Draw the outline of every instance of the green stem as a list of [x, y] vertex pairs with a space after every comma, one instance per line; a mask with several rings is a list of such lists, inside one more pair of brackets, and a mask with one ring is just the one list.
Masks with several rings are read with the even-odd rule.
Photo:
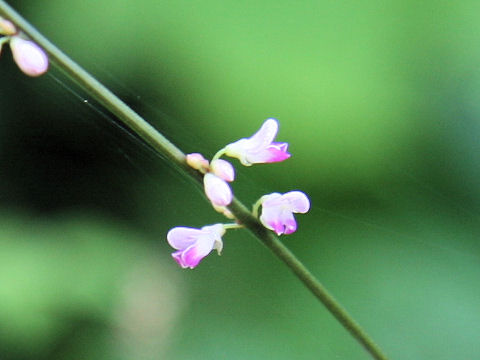
[[5, 37], [1, 37], [0, 40], [0, 52], [4, 44], [8, 42], [10, 40], [10, 36], [3, 36]]
[[[202, 187], [202, 175], [187, 165], [185, 159], [185, 154], [169, 141], [109, 90], [73, 61], [34, 28], [4, 1], [0, 0], [0, 15], [10, 20], [27, 35], [41, 46], [48, 54], [51, 61], [62, 71], [80, 86], [84, 90], [127, 125], [134, 132], [154, 149], [164, 156], [179, 168], [182, 173], [196, 180], [198, 184]], [[279, 240], [274, 234], [263, 227], [258, 220], [240, 201], [235, 198], [229, 208], [239, 221], [291, 269], [294, 273], [304, 284], [325, 306], [332, 314], [371, 355], [374, 359], [383, 360], [387, 359], [380, 349], [338, 302], [293, 254]]]
[[218, 159], [225, 154], [225, 148], [220, 149], [216, 154], [215, 154], [211, 160], [212, 163], [213, 161]]
[[242, 224], [256, 236], [265, 245], [287, 265], [304, 284], [324, 305], [330, 312], [371, 355], [374, 359], [381, 360], [387, 360], [387, 357], [373, 340], [361, 327], [353, 318], [306, 267], [273, 233], [265, 228], [242, 203], [235, 200], [229, 208]]
[[232, 223], [234, 224], [223, 224], [223, 226], [225, 230], [236, 229], [244, 228], [244, 225], [236, 223]]
[[252, 207], [252, 215], [256, 218], [258, 218], [258, 213], [260, 205], [261, 206], [263, 198], [263, 196], [255, 202]]

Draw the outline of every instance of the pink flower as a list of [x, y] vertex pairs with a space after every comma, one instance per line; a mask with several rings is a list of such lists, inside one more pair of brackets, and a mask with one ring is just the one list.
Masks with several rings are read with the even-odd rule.
[[168, 243], [175, 249], [179, 251], [172, 253], [172, 256], [177, 263], [183, 268], [193, 268], [197, 266], [202, 259], [206, 256], [215, 248], [220, 255], [223, 245], [221, 237], [225, 234], [225, 229], [222, 224], [214, 224], [216, 225], [206, 226], [200, 229], [185, 227], [176, 227], [170, 230], [167, 235]]
[[258, 163], [270, 163], [283, 161], [291, 156], [287, 151], [288, 143], [273, 142], [274, 139], [278, 131], [278, 122], [274, 119], [267, 119], [259, 130], [250, 138], [244, 138], [226, 146], [225, 149], [225, 154], [231, 157], [238, 158], [243, 165], [248, 166]]
[[265, 227], [276, 232], [277, 235], [286, 234], [290, 234], [296, 231], [297, 225], [293, 213], [307, 213], [310, 207], [310, 202], [307, 196], [303, 192], [297, 191], [292, 191], [284, 194], [274, 193], [268, 195], [264, 195], [261, 199], [262, 209], [260, 220]]
[[216, 159], [211, 162], [210, 167], [210, 171], [217, 176], [226, 181], [231, 182], [234, 180], [235, 176], [235, 171], [232, 165], [228, 161], [221, 159]]
[[38, 76], [46, 72], [49, 64], [47, 55], [37, 44], [29, 40], [25, 40], [18, 36], [13, 36], [10, 41], [10, 46], [12, 50], [13, 58], [21, 70], [26, 74], [30, 76]]
[[230, 187], [225, 180], [211, 173], [207, 173], [204, 177], [204, 187], [206, 195], [213, 205], [219, 207], [223, 207], [229, 205], [233, 199], [233, 195]]
[[10, 21], [6, 19], [0, 17], [0, 34], [5, 35], [13, 35], [17, 33], [17, 30], [14, 24]]
[[209, 169], [209, 161], [204, 158], [200, 153], [192, 153], [186, 155], [186, 161], [189, 166], [204, 173], [208, 171]]

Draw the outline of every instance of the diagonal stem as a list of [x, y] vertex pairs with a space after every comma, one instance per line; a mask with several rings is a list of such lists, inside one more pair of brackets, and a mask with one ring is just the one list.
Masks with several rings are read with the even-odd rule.
[[[63, 72], [91, 96], [117, 117], [135, 133], [154, 149], [165, 157], [178, 168], [180, 172], [186, 176], [194, 179], [202, 187], [202, 175], [187, 165], [185, 159], [185, 154], [129, 107], [121, 100], [49, 41], [4, 1], [0, 0], [0, 15], [11, 21], [28, 36], [42, 47], [48, 54], [51, 61]], [[258, 220], [238, 199], [234, 199], [229, 208], [238, 220], [242, 224], [259, 240], [284, 262], [314, 295], [350, 333], [371, 355], [374, 359], [381, 360], [388, 359], [381, 350], [361, 327], [303, 264], [274, 234], [263, 227]]]

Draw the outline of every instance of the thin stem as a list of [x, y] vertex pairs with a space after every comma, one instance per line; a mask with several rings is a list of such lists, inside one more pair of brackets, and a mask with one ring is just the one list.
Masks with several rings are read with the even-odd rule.
[[1, 38], [0, 39], [0, 52], [2, 47], [2, 46], [10, 40], [10, 36], [5, 36]]
[[374, 359], [381, 360], [387, 360], [387, 357], [373, 340], [361, 327], [353, 318], [306, 267], [273, 233], [265, 228], [241, 202], [235, 200], [229, 208], [237, 216], [239, 221], [276, 255], [285, 263], [304, 284], [324, 305], [330, 312], [350, 333], [371, 355]]
[[223, 224], [223, 226], [225, 230], [236, 229], [244, 228], [245, 226], [241, 224], [235, 223], [231, 223], [233, 224]]
[[225, 154], [225, 148], [220, 149], [216, 154], [215, 154], [211, 160], [212, 163], [213, 161], [218, 159]]
[[50, 61], [56, 65], [63, 72], [91, 96], [116, 116], [126, 125], [153, 148], [165, 156], [172, 162], [196, 178], [200, 178], [200, 174], [185, 164], [185, 155], [175, 146], [108, 89], [66, 55], [41, 34], [12, 8], [2, 0], [0, 3], [0, 15], [8, 19], [39, 45], [48, 53]]
[[252, 215], [256, 218], [258, 218], [258, 213], [260, 205], [261, 207], [263, 196], [255, 202], [252, 207]]
[[[194, 179], [202, 187], [202, 175], [186, 164], [185, 154], [169, 141], [109, 90], [73, 61], [41, 34], [6, 3], [0, 0], [0, 15], [10, 20], [28, 36], [46, 50], [51, 61], [62, 71], [80, 86], [84, 90], [111, 112], [148, 144], [178, 167], [181, 173]], [[275, 235], [263, 227], [258, 220], [240, 201], [235, 198], [229, 208], [239, 222], [243, 225], [289, 267], [293, 272], [304, 284], [325, 306], [332, 314], [371, 355], [374, 359], [381, 360], [387, 359], [380, 349], [366, 333], [313, 275], [279, 240]]]

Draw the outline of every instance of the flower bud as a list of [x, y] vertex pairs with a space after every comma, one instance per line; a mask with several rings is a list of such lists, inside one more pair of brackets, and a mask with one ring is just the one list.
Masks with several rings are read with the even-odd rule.
[[17, 33], [17, 30], [14, 24], [10, 21], [6, 19], [0, 17], [0, 34], [2, 35], [6, 35], [8, 36], [13, 35]]
[[33, 76], [39, 76], [46, 72], [49, 64], [47, 55], [37, 44], [32, 41], [23, 39], [18, 36], [13, 36], [10, 41], [10, 46], [12, 50], [13, 58], [19, 67], [26, 75]]
[[231, 182], [234, 180], [235, 176], [235, 171], [233, 167], [228, 161], [220, 159], [217, 159], [212, 161], [210, 167], [210, 171], [217, 176], [226, 181]]
[[209, 161], [204, 158], [200, 153], [192, 153], [186, 155], [186, 161], [189, 166], [204, 173], [209, 171]]

